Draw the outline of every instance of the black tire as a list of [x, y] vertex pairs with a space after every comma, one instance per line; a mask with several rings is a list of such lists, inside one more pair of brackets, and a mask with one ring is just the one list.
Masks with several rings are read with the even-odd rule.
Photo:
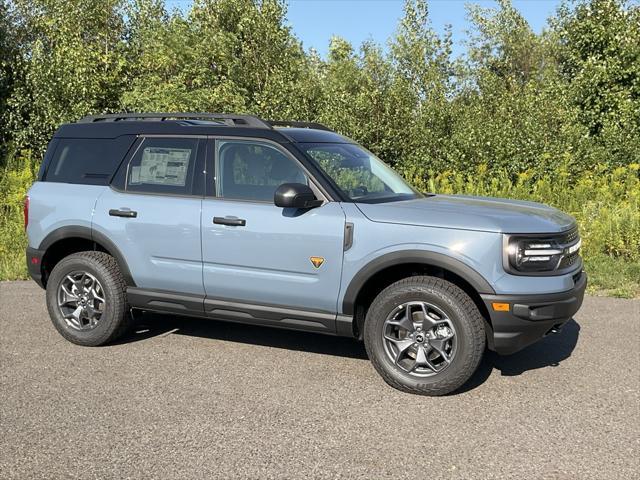
[[[464, 291], [450, 282], [439, 278], [427, 276], [414, 276], [399, 281], [389, 286], [378, 295], [372, 303], [367, 313], [364, 328], [364, 338], [366, 350], [371, 361], [376, 370], [389, 385], [401, 391], [417, 394], [435, 396], [448, 394], [462, 386], [475, 372], [484, 353], [486, 340], [483, 319], [474, 302]], [[439, 308], [448, 318], [455, 328], [456, 344], [456, 351], [447, 367], [431, 376], [422, 377], [409, 373], [394, 362], [385, 349], [384, 330], [385, 322], [395, 309], [407, 302], [426, 302]]]
[[[95, 251], [84, 251], [67, 256], [58, 263], [53, 270], [47, 282], [46, 297], [48, 311], [53, 324], [60, 334], [72, 343], [85, 346], [99, 346], [114, 341], [127, 331], [131, 323], [126, 297], [126, 285], [117, 263], [113, 257], [103, 252]], [[68, 325], [58, 305], [58, 290], [65, 277], [71, 273], [79, 271], [88, 273], [96, 278], [103, 290], [104, 298], [104, 308], [95, 327], [86, 331], [77, 330]]]

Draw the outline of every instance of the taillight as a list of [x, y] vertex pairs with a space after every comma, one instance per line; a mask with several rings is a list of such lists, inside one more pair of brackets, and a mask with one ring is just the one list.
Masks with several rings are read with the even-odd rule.
[[29, 196], [26, 196], [25, 198], [23, 211], [24, 215], [24, 226], [25, 230], [27, 229], [29, 218], [29, 207], [30, 201]]

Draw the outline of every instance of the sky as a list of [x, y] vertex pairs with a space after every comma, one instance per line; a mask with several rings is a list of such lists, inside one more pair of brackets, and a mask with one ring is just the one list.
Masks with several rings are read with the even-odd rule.
[[[334, 35], [342, 36], [357, 47], [364, 41], [372, 40], [384, 46], [387, 40], [394, 32], [403, 12], [403, 0], [288, 0], [288, 21], [295, 34], [303, 43], [305, 50], [313, 48], [322, 56], [326, 57], [330, 38]], [[496, 7], [496, 2], [489, 0], [430, 0], [428, 4], [432, 25], [436, 31], [443, 32], [446, 24], [451, 24], [454, 44], [453, 55], [458, 56], [466, 50], [464, 43], [465, 31], [470, 28], [466, 16], [465, 3], [479, 4], [484, 7]], [[545, 26], [547, 18], [554, 14], [560, 0], [513, 0], [513, 4], [521, 13], [535, 32], [540, 32]]]

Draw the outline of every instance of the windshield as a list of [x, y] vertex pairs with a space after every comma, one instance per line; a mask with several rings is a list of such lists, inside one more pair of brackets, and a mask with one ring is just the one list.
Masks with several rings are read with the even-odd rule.
[[423, 196], [411, 187], [393, 170], [377, 157], [359, 145], [344, 143], [300, 143], [298, 144], [333, 181], [346, 196], [356, 202], [374, 203], [379, 202], [404, 200]]

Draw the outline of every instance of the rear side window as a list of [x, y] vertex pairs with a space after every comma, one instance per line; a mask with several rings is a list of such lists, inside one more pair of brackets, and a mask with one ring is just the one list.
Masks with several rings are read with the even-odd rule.
[[178, 138], [145, 138], [130, 161], [127, 172], [126, 190], [137, 192], [176, 194], [190, 194], [194, 167], [196, 159], [198, 143], [198, 139]]
[[134, 136], [127, 135], [111, 139], [75, 139], [63, 138], [59, 139], [54, 153], [45, 175], [45, 181], [78, 184], [107, 185], [127, 152], [135, 140]]

